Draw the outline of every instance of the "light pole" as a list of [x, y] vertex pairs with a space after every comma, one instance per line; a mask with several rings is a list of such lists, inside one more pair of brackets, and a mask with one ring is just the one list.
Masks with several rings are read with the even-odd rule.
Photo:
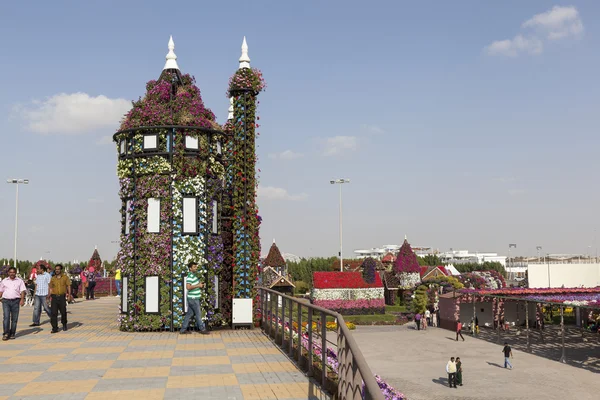
[[[514, 280], [514, 273], [512, 269], [512, 265], [510, 253], [511, 252], [511, 248], [515, 248], [518, 246], [515, 244], [509, 244], [509, 263], [510, 271], [513, 276], [512, 280], [513, 278]], [[507, 274], [508, 276], [508, 273]]]
[[552, 287], [551, 286], [550, 271], [550, 256], [548, 252], [547, 255], [547, 259], [548, 265], [547, 263], [548, 275], [548, 288]]
[[16, 200], [15, 219], [15, 223], [14, 246], [14, 268], [17, 269], [17, 250], [18, 228], [18, 200], [19, 188], [19, 184], [29, 184], [29, 179], [8, 179], [6, 183], [12, 184], [16, 184]]
[[540, 250], [542, 250], [542, 246], [536, 246], [538, 260], [538, 264], [540, 261]]
[[343, 249], [342, 218], [342, 184], [346, 183], [350, 183], [350, 179], [335, 179], [330, 181], [330, 184], [334, 185], [335, 184], [339, 184], [339, 224], [340, 246], [340, 271], [343, 271]]

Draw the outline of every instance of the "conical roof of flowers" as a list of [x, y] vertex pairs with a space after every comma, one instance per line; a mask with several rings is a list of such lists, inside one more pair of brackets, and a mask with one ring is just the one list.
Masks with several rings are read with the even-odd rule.
[[195, 78], [188, 74], [182, 74], [177, 70], [164, 70], [158, 80], [151, 80], [146, 85], [146, 95], [133, 103], [133, 107], [124, 117], [121, 123], [120, 130], [149, 126], [174, 125], [200, 127], [221, 130], [212, 111], [204, 105], [199, 89], [195, 83]]
[[90, 260], [99, 261], [101, 261], [101, 258], [97, 249], [96, 247], [95, 249]]
[[406, 238], [405, 239], [400, 249], [394, 264], [394, 272], [399, 273], [420, 273], [420, 267], [416, 256]]
[[263, 263], [264, 266], [269, 266], [274, 268], [286, 266], [286, 262], [282, 256], [280, 251], [274, 241], [271, 247], [267, 256]]

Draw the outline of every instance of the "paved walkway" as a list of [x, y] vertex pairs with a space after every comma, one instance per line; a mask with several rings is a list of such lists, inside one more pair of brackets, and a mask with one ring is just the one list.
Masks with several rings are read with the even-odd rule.
[[32, 307], [21, 308], [17, 339], [0, 343], [0, 399], [87, 399], [145, 399], [247, 399], [321, 399], [326, 397], [258, 329], [214, 332], [208, 337], [196, 334], [182, 336], [175, 333], [125, 333], [118, 330], [116, 321], [118, 298], [101, 298], [97, 300], [69, 305], [69, 331], [51, 334], [49, 321], [38, 328], [30, 328]]
[[[493, 400], [499, 399], [522, 400], [540, 399], [551, 400], [575, 399], [579, 400], [598, 399], [600, 391], [600, 375], [592, 370], [562, 364], [539, 355], [525, 353], [513, 348], [513, 370], [503, 369], [502, 346], [482, 339], [475, 339], [464, 333], [465, 341], [456, 342], [454, 332], [437, 328], [430, 328], [425, 331], [415, 331], [412, 324], [401, 326], [358, 326], [353, 334], [373, 372], [379, 375], [390, 384], [402, 392], [411, 400], [444, 400], [449, 399], [474, 400], [478, 399]], [[456, 389], [448, 389], [445, 365], [451, 356], [459, 356], [463, 363], [463, 386]], [[600, 344], [587, 342], [587, 362], [597, 361], [600, 356]]]

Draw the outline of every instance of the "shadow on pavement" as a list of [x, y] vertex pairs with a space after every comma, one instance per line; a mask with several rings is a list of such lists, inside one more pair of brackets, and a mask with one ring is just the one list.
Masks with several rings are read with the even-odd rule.
[[448, 387], [448, 378], [442, 377], [436, 379], [432, 379], [432, 382], [444, 386]]
[[496, 363], [488, 362], [487, 363], [488, 365], [493, 366], [500, 368], [504, 368], [505, 367], [501, 365]]

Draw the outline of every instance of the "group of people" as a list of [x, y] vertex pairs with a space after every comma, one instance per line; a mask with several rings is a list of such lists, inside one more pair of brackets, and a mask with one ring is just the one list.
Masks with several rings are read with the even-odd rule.
[[428, 326], [434, 327], [438, 327], [439, 315], [439, 309], [433, 309], [427, 308], [423, 314], [417, 313], [414, 318], [417, 330], [422, 330], [420, 329], [426, 330]]
[[457, 385], [462, 387], [463, 383], [462, 376], [463, 371], [462, 364], [460, 357], [451, 357], [446, 366], [446, 371], [448, 375], [448, 382], [450, 388], [457, 388]]
[[[62, 331], [67, 331], [67, 314], [66, 307], [67, 301], [72, 300], [71, 289], [71, 280], [63, 271], [63, 265], [57, 264], [54, 268], [52, 277], [45, 266], [39, 266], [36, 272], [33, 318], [33, 323], [29, 326], [34, 327], [40, 326], [42, 308], [50, 319], [52, 328], [51, 333], [59, 333], [58, 314], [61, 314]], [[3, 311], [3, 333], [2, 340], [6, 341], [15, 338], [20, 308], [25, 304], [26, 290], [25, 282], [17, 276], [16, 268], [12, 267], [8, 269], [8, 277], [0, 281], [0, 294]]]

